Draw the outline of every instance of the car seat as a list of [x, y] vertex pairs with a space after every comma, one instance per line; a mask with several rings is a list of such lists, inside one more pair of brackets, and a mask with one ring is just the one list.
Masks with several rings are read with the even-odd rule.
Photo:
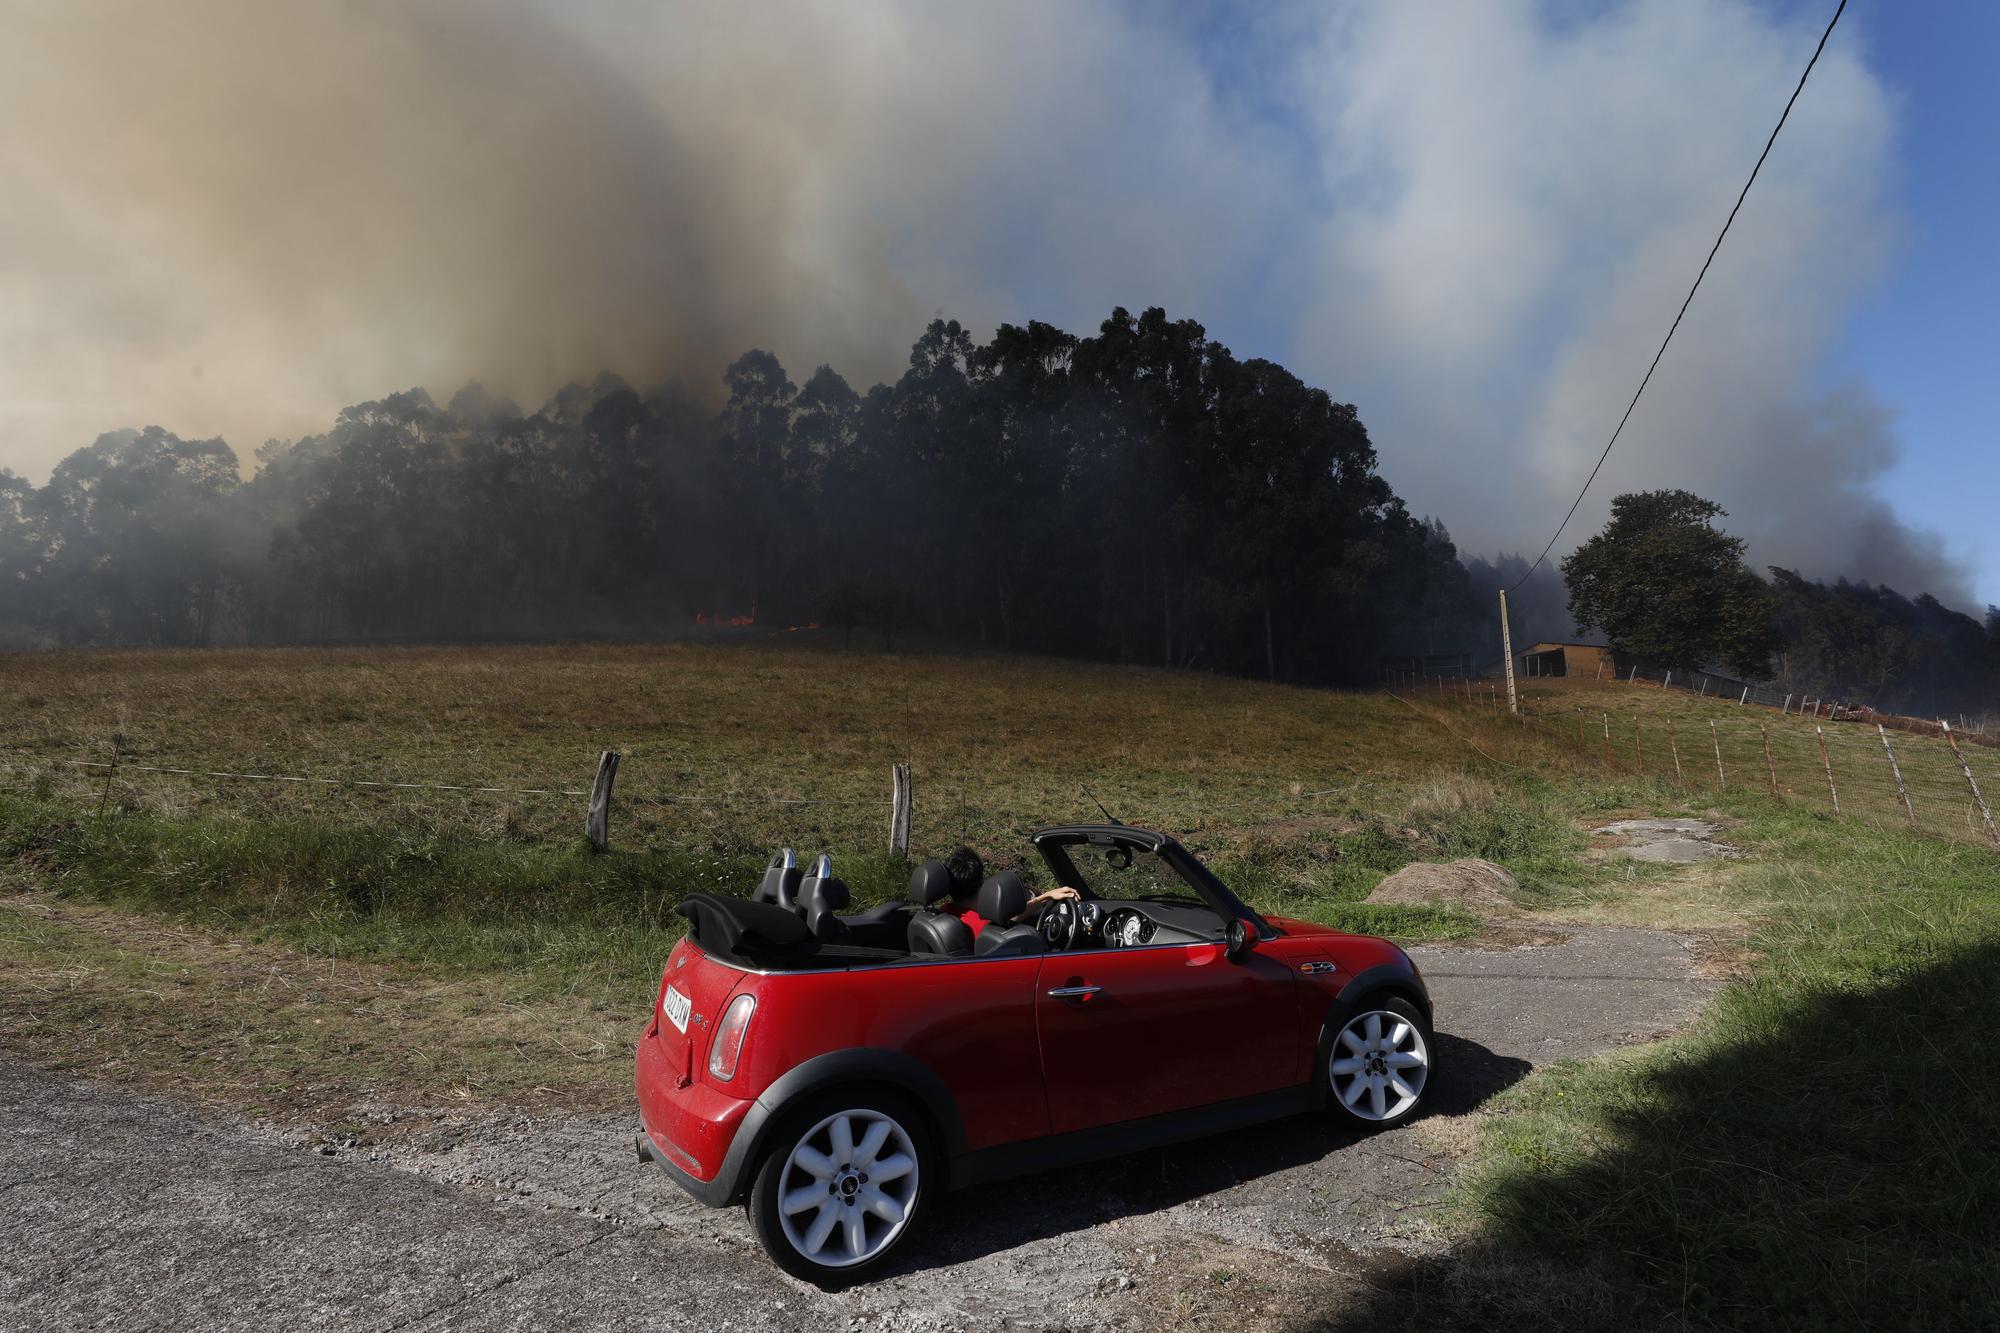
[[808, 931], [814, 939], [822, 943], [853, 943], [847, 923], [836, 914], [839, 908], [847, 906], [850, 900], [850, 893], [844, 881], [830, 875], [809, 878], [801, 887], [803, 918]]
[[786, 847], [773, 855], [759, 884], [750, 896], [752, 901], [798, 910], [797, 895], [804, 873], [792, 848]]
[[950, 878], [942, 862], [929, 860], [916, 867], [911, 874], [906, 900], [883, 903], [856, 914], [840, 917], [847, 929], [849, 942], [869, 947], [896, 950], [908, 948], [909, 926], [914, 911], [927, 907], [950, 893]]
[[908, 894], [910, 910], [906, 927], [905, 944], [910, 953], [924, 955], [969, 956], [974, 945], [971, 929], [958, 916], [937, 910], [937, 904], [950, 897], [954, 885], [944, 862], [929, 859], [912, 871]]
[[1047, 952], [1047, 946], [1035, 926], [1014, 921], [1026, 908], [1032, 896], [1024, 881], [1014, 871], [1001, 871], [990, 877], [981, 885], [976, 902], [976, 911], [989, 922], [977, 935], [973, 952], [978, 957], [1039, 954]]

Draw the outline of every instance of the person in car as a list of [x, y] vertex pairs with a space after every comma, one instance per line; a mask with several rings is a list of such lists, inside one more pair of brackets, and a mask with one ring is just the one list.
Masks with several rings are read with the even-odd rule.
[[1022, 910], [1009, 922], [990, 922], [978, 913], [975, 905], [980, 887], [986, 877], [983, 861], [977, 852], [967, 846], [960, 846], [944, 862], [952, 884], [950, 897], [936, 906], [938, 910], [959, 917], [976, 937], [987, 924], [1011, 924], [1027, 917], [1041, 904], [1057, 900], [1076, 900], [1081, 896], [1074, 887], [1061, 886], [1033, 896]]

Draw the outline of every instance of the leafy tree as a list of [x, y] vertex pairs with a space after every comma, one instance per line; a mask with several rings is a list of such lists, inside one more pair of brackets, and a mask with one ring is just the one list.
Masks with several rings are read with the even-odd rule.
[[1562, 562], [1572, 615], [1581, 630], [1602, 629], [1614, 649], [1670, 667], [1692, 669], [1720, 661], [1739, 674], [1764, 678], [1781, 643], [1775, 620], [1777, 605], [1769, 589], [1743, 564], [1743, 541], [1713, 527], [1710, 520], [1727, 516], [1718, 505], [1684, 490], [1621, 494], [1613, 500], [1610, 523]]

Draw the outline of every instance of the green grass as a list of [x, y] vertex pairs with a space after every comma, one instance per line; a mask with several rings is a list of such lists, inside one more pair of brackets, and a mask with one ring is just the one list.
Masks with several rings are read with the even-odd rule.
[[[1338, 1327], [1420, 1326], [1987, 1327], [2000, 1323], [2000, 857], [1969, 836], [1938, 755], [1905, 738], [1926, 829], [1958, 840], [1909, 834], [1859, 730], [1843, 730], [1831, 751], [1852, 819], [1832, 819], [1810, 726], [1772, 728], [1784, 799], [1752, 780], [1715, 788], [1706, 721], [1717, 720], [1730, 773], [1759, 774], [1757, 713], [1643, 690], [1538, 686], [1532, 726], [1449, 701], [1326, 694], [1147, 671], [1013, 659], [874, 657], [773, 646], [73, 655], [0, 659], [20, 705], [0, 725], [14, 790], [0, 792], [0, 883], [31, 892], [16, 902], [102, 904], [207, 931], [206, 958], [247, 940], [260, 970], [354, 959], [382, 996], [352, 1009], [415, 1049], [482, 1012], [509, 1020], [443, 1082], [514, 1098], [528, 1078], [510, 1066], [525, 1032], [545, 1034], [526, 1092], [560, 1097], [567, 1050], [644, 1005], [690, 889], [747, 890], [771, 846], [828, 847], [864, 904], [899, 892], [905, 868], [882, 853], [890, 761], [915, 761], [919, 856], [972, 840], [998, 865], [1022, 858], [1028, 828], [1090, 816], [1083, 782], [1124, 818], [1179, 834], [1259, 909], [1410, 939], [1465, 936], [1476, 924], [1459, 913], [1361, 903], [1381, 876], [1413, 860], [1478, 855], [1516, 873], [1523, 905], [1629, 922], [1754, 922], [1755, 973], [1726, 987], [1692, 1030], [1656, 1046], [1537, 1073], [1504, 1096], [1458, 1199], [1457, 1244], [1448, 1254], [1374, 1272], [1378, 1296], [1320, 1316]], [[71, 1021], [140, 1022], [161, 1008], [147, 943], [105, 944], [59, 923], [0, 933], [0, 1001], [23, 1009], [54, 988], [40, 1051]], [[256, 771], [585, 786], [597, 747], [626, 752], [610, 856], [580, 847], [581, 801], [174, 779], [65, 768], [66, 757], [105, 757], [114, 730], [143, 762]], [[1752, 862], [1696, 873], [1585, 860], [1587, 816], [1729, 814]], [[279, 1061], [302, 1032], [393, 1089], [421, 1067], [374, 1064], [376, 1043], [318, 1035], [317, 1009], [301, 1000], [232, 1075], [250, 1092], [310, 1076]], [[188, 984], [202, 1018], [169, 1034], [224, 1075], [229, 1008], [259, 1004], [249, 964], [220, 963], [215, 985]], [[1583, 708], [1620, 719], [1612, 765], [1571, 729]], [[463, 987], [456, 1011], [429, 1016], [431, 978]], [[594, 1098], [617, 1092], [602, 1053], [582, 1062]], [[1671, 721], [1684, 744], [1682, 781], [1660, 741]], [[1632, 716], [1644, 726], [1644, 770], [1628, 763]], [[184, 980], [209, 964], [162, 947]], [[126, 979], [109, 999], [91, 989], [99, 975]]]
[[1759, 858], [1732, 877], [1733, 890], [1768, 915], [1751, 943], [1764, 955], [1753, 976], [1726, 987], [1691, 1031], [1654, 1047], [1547, 1070], [1503, 1096], [1481, 1162], [1461, 1188], [1461, 1246], [1447, 1258], [1413, 1263], [1383, 1281], [1376, 1300], [1340, 1314], [1333, 1326], [1372, 1330], [1392, 1311], [1431, 1327], [1493, 1327], [1519, 1317], [1576, 1327], [1978, 1328], [2000, 1321], [2000, 901], [2000, 857], [1975, 847], [1875, 829], [1753, 799], [1731, 804], [1748, 820], [1730, 835]]

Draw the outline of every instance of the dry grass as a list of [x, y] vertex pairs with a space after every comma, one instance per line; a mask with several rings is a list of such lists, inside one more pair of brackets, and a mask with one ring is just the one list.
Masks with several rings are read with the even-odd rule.
[[[1523, 688], [1533, 729], [1567, 744], [1576, 757], [1597, 759], [1600, 769], [1670, 783], [1698, 801], [1722, 791], [1771, 795], [1775, 771], [1778, 798], [1790, 805], [1831, 814], [1836, 787], [1842, 815], [1885, 828], [1907, 828], [1908, 820], [1882, 740], [1873, 723], [1803, 718], [1642, 682], [1635, 684], [1558, 679], [1534, 681]], [[1923, 833], [1990, 844], [1955, 756], [1941, 738], [1891, 730], [1888, 734]], [[2000, 750], [1966, 743], [1963, 753], [1990, 806], [2000, 799]], [[1449, 693], [1428, 701], [1430, 706], [1494, 725], [1489, 714]], [[1611, 760], [1603, 760], [1608, 718]], [[1818, 742], [1823, 731], [1828, 748], [1823, 762]], [[1717, 741], [1721, 753], [1723, 776], [1717, 776]], [[1768, 734], [1770, 761], [1763, 748]]]
[[[1385, 697], [1293, 689], [1225, 678], [1028, 658], [866, 655], [803, 646], [740, 644], [98, 653], [0, 655], [0, 675], [12, 704], [0, 724], [0, 786], [34, 786], [75, 803], [95, 804], [106, 788], [104, 771], [71, 767], [69, 760], [109, 761], [117, 733], [126, 763], [258, 773], [584, 790], [601, 747], [623, 751], [614, 835], [621, 843], [739, 850], [789, 842], [874, 847], [886, 836], [890, 763], [915, 762], [917, 843], [936, 847], [965, 836], [995, 841], [1037, 825], [1096, 815], [1080, 786], [1087, 783], [1121, 818], [1193, 833], [1381, 804], [1385, 790], [1438, 770], [1486, 764], [1441, 726], [1413, 726], [1406, 706]], [[398, 791], [128, 773], [110, 781], [110, 801], [171, 813], [298, 814], [332, 822], [418, 820], [511, 839], [571, 838], [581, 831], [583, 798]], [[1565, 771], [1578, 764], [1567, 748], [1506, 735], [1500, 758]]]
[[641, 1008], [606, 997], [525, 995], [503, 975], [461, 974], [442, 980], [410, 967], [324, 957], [98, 905], [18, 893], [0, 898], [0, 1006], [10, 1017], [0, 1029], [0, 1056], [235, 1111], [318, 1125], [340, 1122], [357, 1106], [386, 1100], [404, 1107], [538, 1106], [608, 1110], [629, 1096], [629, 1049]]

